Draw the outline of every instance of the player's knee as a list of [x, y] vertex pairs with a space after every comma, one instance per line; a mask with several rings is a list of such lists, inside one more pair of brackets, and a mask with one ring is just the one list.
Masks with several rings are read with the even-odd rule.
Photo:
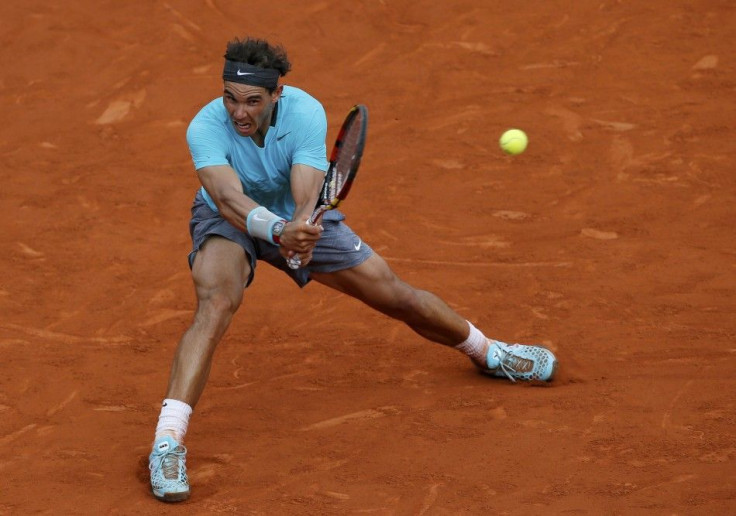
[[220, 290], [215, 290], [199, 296], [198, 307], [198, 312], [213, 322], [220, 322], [229, 321], [237, 310], [242, 299], [242, 295], [236, 296]]
[[399, 288], [395, 289], [391, 299], [391, 306], [390, 310], [392, 315], [396, 318], [407, 321], [415, 318], [418, 314], [422, 313], [424, 304], [422, 300], [421, 292], [403, 283]]

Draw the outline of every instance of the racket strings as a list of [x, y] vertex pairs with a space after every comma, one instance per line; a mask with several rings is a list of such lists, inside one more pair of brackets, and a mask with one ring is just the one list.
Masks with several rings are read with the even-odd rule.
[[344, 138], [341, 143], [336, 161], [332, 171], [333, 173], [326, 183], [327, 191], [330, 200], [336, 200], [343, 188], [346, 184], [346, 180], [353, 166], [359, 142], [362, 121], [359, 114], [353, 120], [351, 124], [345, 131]]

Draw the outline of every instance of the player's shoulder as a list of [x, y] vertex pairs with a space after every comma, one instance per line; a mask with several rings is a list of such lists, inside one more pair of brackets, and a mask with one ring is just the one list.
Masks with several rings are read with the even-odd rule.
[[321, 102], [304, 90], [293, 86], [285, 85], [280, 99], [287, 111], [292, 113], [309, 114], [325, 112]]
[[228, 122], [228, 116], [221, 97], [213, 100], [203, 106], [192, 119], [188, 127], [187, 133], [189, 134], [200, 131], [220, 131], [224, 129]]
[[222, 100], [222, 96], [209, 102], [202, 107], [193, 118], [191, 122], [214, 122], [218, 123], [227, 119], [227, 113]]
[[198, 125], [202, 126], [211, 125], [213, 126], [220, 125], [227, 122], [228, 116], [221, 97], [219, 97], [209, 102], [202, 107], [191, 120], [190, 125]]

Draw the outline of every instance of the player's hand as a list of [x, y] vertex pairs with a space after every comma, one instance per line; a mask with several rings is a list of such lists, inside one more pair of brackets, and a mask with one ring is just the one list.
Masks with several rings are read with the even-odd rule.
[[310, 253], [317, 243], [321, 236], [323, 229], [321, 225], [311, 225], [304, 221], [292, 221], [287, 223], [280, 237], [280, 245], [287, 250], [297, 253]]
[[287, 262], [295, 257], [299, 257], [299, 263], [302, 267], [306, 265], [311, 261], [312, 257], [312, 250], [302, 253], [298, 253], [294, 251], [286, 249], [283, 247], [279, 248], [280, 253], [287, 261]]

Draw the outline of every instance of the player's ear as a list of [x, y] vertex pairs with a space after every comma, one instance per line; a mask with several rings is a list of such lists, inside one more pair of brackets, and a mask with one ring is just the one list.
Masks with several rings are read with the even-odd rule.
[[283, 85], [279, 85], [273, 92], [271, 95], [271, 101], [273, 102], [277, 102], [280, 98], [282, 94], [283, 90]]

